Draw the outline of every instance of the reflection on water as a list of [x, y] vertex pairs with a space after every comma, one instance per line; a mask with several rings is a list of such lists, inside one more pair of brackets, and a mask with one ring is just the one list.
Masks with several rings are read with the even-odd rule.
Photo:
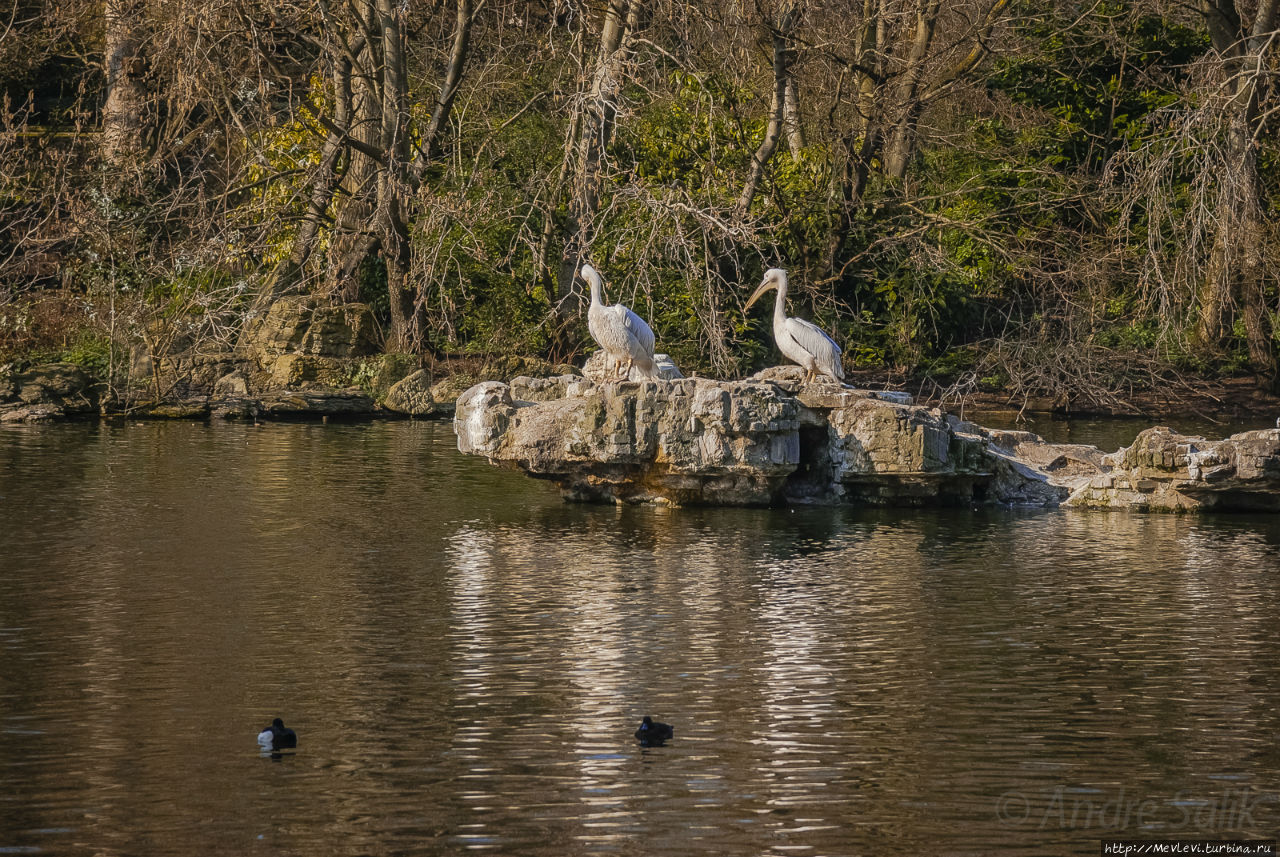
[[[1199, 518], [997, 511], [679, 510], [564, 505], [551, 487], [457, 454], [444, 424], [385, 423], [353, 426], [75, 425], [0, 430], [0, 853], [88, 855], [611, 854], [1094, 854], [1101, 836], [1272, 837], [1280, 822], [1280, 528], [1268, 517]], [[261, 758], [254, 737], [276, 715], [300, 733], [297, 753]], [[676, 725], [676, 738], [662, 747], [639, 747], [632, 734], [644, 714]]]

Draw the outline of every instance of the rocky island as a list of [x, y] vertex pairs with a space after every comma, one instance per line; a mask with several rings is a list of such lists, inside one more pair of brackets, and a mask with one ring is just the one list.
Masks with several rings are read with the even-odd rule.
[[1220, 441], [1180, 435], [1163, 426], [1146, 430], [1129, 447], [1108, 455], [1089, 445], [1049, 443], [1029, 432], [988, 429], [933, 408], [916, 405], [907, 394], [851, 389], [824, 378], [803, 386], [799, 367], [777, 367], [738, 382], [687, 378], [602, 383], [588, 377], [516, 378], [509, 383], [483, 382], [458, 397], [454, 423], [460, 450], [556, 483], [567, 499], [604, 502], [757, 506], [796, 504], [1058, 506], [1149, 511], [1233, 510], [1280, 511], [1280, 429], [1245, 432]]

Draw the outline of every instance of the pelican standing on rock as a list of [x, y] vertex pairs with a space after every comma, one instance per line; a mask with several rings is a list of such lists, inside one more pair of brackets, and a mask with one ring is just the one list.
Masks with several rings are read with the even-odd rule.
[[626, 380], [633, 365], [637, 367], [648, 377], [655, 377], [654, 358], [655, 336], [645, 321], [628, 308], [620, 304], [605, 306], [602, 300], [602, 278], [589, 264], [583, 264], [579, 275], [590, 285], [591, 302], [588, 311], [588, 328], [592, 337], [615, 363], [615, 368], [623, 367], [616, 380]]
[[785, 315], [785, 302], [788, 286], [787, 272], [777, 267], [767, 271], [761, 284], [747, 302], [744, 312], [748, 309], [769, 289], [777, 289], [773, 321], [773, 332], [776, 345], [782, 354], [805, 369], [804, 384], [810, 383], [820, 373], [842, 382], [844, 377], [841, 361], [841, 349], [824, 331], [810, 322]]

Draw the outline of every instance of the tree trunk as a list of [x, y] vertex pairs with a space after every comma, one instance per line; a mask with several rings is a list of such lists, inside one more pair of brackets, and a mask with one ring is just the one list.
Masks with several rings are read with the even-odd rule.
[[388, 347], [409, 352], [422, 346], [425, 336], [424, 309], [411, 275], [413, 258], [410, 235], [415, 199], [430, 163], [436, 158], [464, 72], [475, 10], [475, 0], [457, 0], [453, 45], [431, 117], [418, 131], [416, 147], [409, 105], [409, 70], [404, 19], [406, 7], [395, 0], [350, 0], [337, 6], [321, 0], [327, 49], [333, 66], [333, 108], [329, 114], [316, 113], [317, 120], [328, 132], [307, 209], [288, 259], [281, 265], [268, 293], [274, 296], [300, 284], [329, 209], [336, 208], [328, 252], [325, 292], [352, 301], [359, 296], [358, 270], [377, 253], [386, 273], [390, 319]]
[[936, 28], [941, 0], [921, 0], [917, 11], [915, 35], [908, 55], [905, 68], [894, 91], [894, 106], [900, 111], [885, 152], [885, 173], [893, 179], [903, 180], [914, 147], [915, 131], [921, 107], [919, 96], [925, 62]]
[[101, 148], [102, 158], [110, 170], [118, 171], [136, 164], [137, 158], [144, 152], [143, 141], [145, 99], [146, 95], [141, 79], [143, 71], [141, 23], [144, 19], [139, 0], [104, 0], [104, 48], [105, 100], [103, 106]]
[[554, 312], [563, 324], [571, 314], [570, 298], [579, 262], [591, 241], [595, 217], [599, 206], [600, 174], [601, 163], [611, 135], [616, 114], [616, 100], [620, 92], [629, 53], [623, 42], [637, 21], [639, 0], [610, 0], [602, 27], [598, 58], [577, 144], [576, 171], [573, 194], [569, 207], [566, 242], [562, 253]]
[[346, 149], [343, 130], [350, 126], [352, 87], [351, 80], [352, 62], [347, 55], [341, 53], [335, 58], [331, 78], [334, 94], [333, 127], [328, 130], [320, 160], [312, 179], [312, 191], [307, 210], [295, 236], [289, 257], [280, 263], [273, 275], [256, 308], [260, 310], [282, 296], [305, 286], [307, 265], [310, 260], [338, 184], [342, 178], [339, 169], [340, 159]]
[[852, 226], [854, 212], [861, 203], [869, 178], [872, 158], [881, 145], [878, 93], [880, 89], [878, 80], [883, 77], [883, 60], [886, 35], [883, 16], [878, 9], [878, 0], [863, 0], [862, 21], [855, 44], [853, 69], [857, 87], [855, 118], [840, 138], [840, 161], [832, 172], [838, 179], [838, 185], [833, 191], [837, 211], [833, 217], [827, 238], [825, 266], [829, 277], [836, 275], [839, 264], [840, 249]]
[[806, 143], [798, 102], [797, 88], [793, 77], [788, 74], [784, 102], [784, 128], [793, 162], [799, 163], [803, 157], [803, 153]]
[[416, 310], [417, 300], [409, 276], [411, 258], [408, 223], [405, 210], [409, 191], [408, 139], [410, 131], [408, 101], [408, 80], [402, 31], [394, 0], [376, 0], [382, 46], [381, 89], [382, 93], [380, 147], [386, 159], [378, 179], [378, 225], [386, 270], [391, 322], [388, 338], [389, 348], [402, 352], [416, 351], [421, 345], [422, 332]]
[[471, 30], [475, 12], [473, 0], [458, 0], [456, 7], [455, 35], [444, 78], [430, 119], [422, 134], [419, 157], [414, 166], [415, 185], [420, 182], [427, 167], [436, 155], [442, 130], [449, 119], [454, 101], [461, 83], [469, 51]]
[[777, 26], [772, 29], [772, 48], [773, 90], [770, 117], [764, 138], [753, 156], [747, 179], [737, 201], [735, 212], [739, 217], [745, 217], [756, 194], [767, 164], [776, 150], [785, 124], [787, 95], [790, 82], [789, 69], [792, 57], [792, 43], [799, 10], [797, 6], [792, 5], [782, 10]]
[[1267, 54], [1274, 51], [1278, 0], [1260, 0], [1252, 26], [1247, 34], [1233, 0], [1202, 0], [1201, 7], [1214, 47], [1222, 57], [1234, 90], [1226, 106], [1227, 135], [1221, 180], [1227, 187], [1218, 195], [1219, 203], [1215, 218], [1216, 230], [1201, 290], [1196, 332], [1197, 344], [1212, 353], [1219, 352], [1231, 330], [1237, 309], [1243, 322], [1251, 366], [1260, 374], [1274, 379], [1277, 368], [1270, 311], [1265, 284], [1266, 197], [1258, 166], [1255, 138], [1260, 131], [1259, 87], [1269, 65]]
[[330, 249], [325, 291], [332, 295], [340, 295], [346, 300], [357, 300], [358, 290], [355, 274], [367, 256], [379, 247], [383, 236], [376, 223], [379, 174], [384, 167], [373, 155], [382, 151], [382, 101], [380, 92], [383, 61], [383, 47], [376, 10], [370, 5], [356, 2], [350, 4], [348, 26], [358, 34], [358, 45], [345, 87], [350, 91], [350, 113], [348, 125], [338, 128], [343, 135], [348, 165], [338, 187], [342, 201], [336, 214]]

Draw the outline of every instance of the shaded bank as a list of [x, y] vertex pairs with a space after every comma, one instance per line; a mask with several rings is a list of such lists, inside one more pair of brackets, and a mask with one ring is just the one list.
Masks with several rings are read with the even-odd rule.
[[[479, 381], [585, 374], [598, 380], [595, 354], [581, 368], [523, 356], [435, 359], [417, 355], [380, 353], [375, 342], [376, 321], [370, 307], [359, 303], [331, 303], [302, 295], [279, 299], [248, 324], [232, 346], [216, 348], [199, 341], [175, 341], [169, 355], [158, 359], [143, 348], [104, 366], [88, 367], [71, 363], [11, 362], [0, 366], [0, 421], [43, 421], [108, 414], [158, 418], [286, 419], [395, 417], [440, 418], [451, 416], [456, 396]], [[1280, 414], [1280, 396], [1249, 377], [1196, 381], [1172, 377], [1148, 387], [1088, 398], [1038, 396], [1023, 390], [996, 390], [935, 376], [913, 376], [864, 371], [850, 373], [854, 386], [864, 389], [906, 391], [922, 404], [934, 404], [963, 416], [969, 409], [1023, 413], [1184, 418], [1188, 415], [1224, 420]], [[658, 355], [666, 378], [680, 375], [666, 355]]]

